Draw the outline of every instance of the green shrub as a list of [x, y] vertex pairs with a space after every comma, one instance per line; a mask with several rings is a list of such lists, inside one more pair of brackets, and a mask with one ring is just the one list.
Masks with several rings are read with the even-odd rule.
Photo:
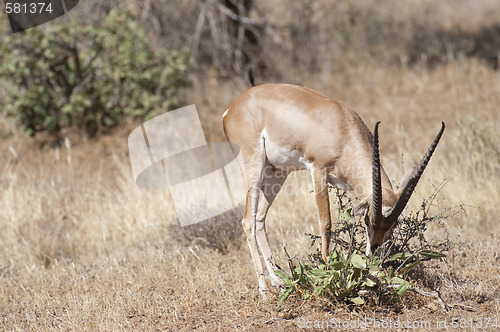
[[[446, 256], [445, 252], [449, 250], [453, 244], [447, 236], [439, 241], [429, 241], [425, 236], [425, 231], [430, 223], [441, 223], [443, 219], [450, 217], [454, 215], [453, 209], [448, 209], [436, 214], [430, 214], [430, 206], [433, 206], [439, 191], [446, 182], [443, 182], [429, 198], [423, 201], [421, 207], [418, 211], [407, 216], [401, 216], [398, 223], [383, 246], [379, 247], [373, 257], [366, 257], [363, 253], [366, 245], [364, 239], [365, 230], [361, 223], [354, 223], [351, 218], [352, 202], [346, 194], [337, 190], [337, 204], [339, 219], [333, 233], [332, 251], [327, 262], [322, 261], [320, 250], [310, 254], [308, 259], [303, 263], [292, 258], [288, 257], [288, 261], [290, 273], [276, 269], [275, 274], [284, 282], [284, 289], [279, 298], [279, 303], [283, 303], [294, 293], [300, 300], [308, 300], [319, 297], [335, 302], [344, 302], [357, 305], [364, 304], [366, 299], [370, 297], [375, 297], [378, 303], [392, 303], [401, 298], [410, 285], [408, 274], [423, 261]], [[312, 246], [319, 236], [307, 234], [311, 238]]]
[[285, 288], [278, 301], [282, 303], [289, 297], [292, 292], [297, 291], [303, 300], [307, 300], [314, 296], [324, 296], [337, 301], [344, 301], [354, 304], [364, 304], [366, 294], [371, 293], [377, 296], [380, 302], [390, 303], [400, 298], [405, 292], [409, 284], [405, 279], [408, 272], [416, 266], [424, 258], [434, 258], [445, 257], [445, 254], [430, 250], [422, 250], [416, 253], [397, 253], [386, 260], [387, 263], [398, 262], [395, 270], [391, 264], [386, 268], [378, 255], [371, 258], [364, 258], [355, 251], [350, 254], [343, 254], [335, 250], [330, 254], [328, 264], [320, 260], [319, 264], [312, 262], [303, 265], [299, 262], [298, 267], [291, 263], [291, 273], [287, 274], [279, 270], [274, 273], [284, 282]]
[[0, 44], [0, 78], [7, 81], [9, 88], [4, 101], [5, 109], [31, 136], [43, 130], [58, 136], [63, 128], [74, 126], [85, 130], [89, 136], [93, 136], [104, 129], [115, 126], [125, 117], [129, 116], [147, 118], [157, 111], [176, 107], [179, 89], [189, 84], [186, 75], [188, 60], [181, 52], [169, 50], [153, 50], [138, 19], [124, 9], [112, 9], [100, 26], [75, 20], [71, 22], [47, 25], [4, 37]]

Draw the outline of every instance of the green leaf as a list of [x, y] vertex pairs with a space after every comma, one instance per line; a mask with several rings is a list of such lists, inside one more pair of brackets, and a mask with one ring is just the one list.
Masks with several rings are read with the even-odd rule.
[[368, 275], [366, 280], [365, 282], [365, 286], [368, 287], [374, 287], [378, 285], [379, 281], [377, 278], [371, 275]]
[[293, 291], [294, 289], [294, 287], [287, 287], [282, 293], [279, 297], [278, 302], [279, 304], [283, 304]]
[[330, 262], [330, 267], [335, 270], [341, 270], [344, 266], [344, 262], [338, 261], [334, 261]]
[[417, 235], [418, 233], [418, 237], [421, 243], [422, 242], [423, 242], [424, 239], [422, 231], [419, 229], [418, 228]]
[[318, 286], [314, 288], [313, 294], [316, 295], [320, 295], [323, 291], [325, 289], [325, 285], [321, 285], [323, 286]]
[[304, 268], [300, 262], [299, 261], [299, 265], [294, 269], [295, 273], [293, 277], [297, 279], [297, 282], [303, 282], [304, 280]]
[[370, 263], [369, 267], [369, 271], [371, 272], [375, 271], [379, 268], [380, 262], [380, 258], [376, 256], [375, 256]]
[[347, 208], [349, 209], [346, 209], [341, 217], [341, 220], [344, 221], [349, 221], [351, 218], [351, 214], [352, 208]]
[[365, 269], [366, 267], [366, 261], [358, 254], [352, 254], [351, 257], [351, 264], [355, 267], [361, 269]]
[[398, 277], [395, 277], [391, 278], [391, 284], [399, 285], [404, 283], [407, 282], [403, 279]]
[[389, 265], [388, 274], [387, 276], [392, 278], [394, 275], [394, 269], [391, 265], [390, 267]]
[[361, 305], [365, 303], [364, 299], [362, 297], [358, 296], [359, 297], [349, 298], [348, 299], [349, 301], [357, 305]]
[[400, 272], [404, 274], [408, 273], [411, 270], [421, 262], [421, 259], [418, 259], [418, 260], [412, 263], [408, 264], [402, 268]]
[[395, 297], [401, 297], [406, 291], [409, 284], [409, 283], [405, 281], [406, 282], [401, 283], [397, 289], [396, 290], [394, 294]]
[[329, 271], [314, 269], [316, 270], [311, 270], [307, 272], [309, 274], [316, 277], [320, 278], [324, 278], [328, 276], [330, 272]]
[[403, 252], [402, 253], [398, 253], [392, 256], [388, 261], [403, 260], [408, 258], [412, 256], [412, 254], [411, 253]]
[[289, 280], [289, 276], [285, 274], [285, 273], [280, 270], [273, 270], [274, 274], [284, 281], [287, 280]]
[[446, 254], [441, 253], [436, 251], [430, 250], [422, 250], [418, 253], [421, 255], [428, 258], [437, 258], [446, 257]]

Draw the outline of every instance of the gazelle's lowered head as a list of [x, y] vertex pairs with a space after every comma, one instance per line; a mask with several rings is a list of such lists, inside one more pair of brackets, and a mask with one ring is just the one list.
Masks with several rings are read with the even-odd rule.
[[399, 216], [402, 212], [407, 204], [412, 194], [440, 139], [445, 129], [445, 123], [442, 121], [442, 127], [424, 156], [417, 167], [413, 169], [411, 173], [405, 174], [400, 184], [400, 189], [388, 200], [393, 202], [388, 206], [384, 206], [383, 194], [381, 182], [381, 168], [379, 152], [378, 135], [378, 127], [381, 122], [377, 122], [374, 129], [372, 145], [372, 171], [373, 193], [371, 199], [371, 206], [366, 199], [356, 206], [355, 213], [364, 210], [363, 216], [366, 225], [367, 235], [367, 240], [366, 255], [371, 256], [379, 246], [383, 244], [385, 238], [389, 230], [393, 228], [397, 222]]

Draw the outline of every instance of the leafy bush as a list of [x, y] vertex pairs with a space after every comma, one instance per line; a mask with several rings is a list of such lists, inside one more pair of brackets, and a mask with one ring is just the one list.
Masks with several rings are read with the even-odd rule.
[[[366, 257], [360, 253], [364, 252], [365, 242], [361, 240], [364, 236], [365, 231], [361, 223], [354, 223], [351, 217], [352, 203], [349, 197], [337, 190], [337, 205], [339, 213], [339, 220], [333, 232], [334, 243], [328, 262], [324, 262], [319, 251], [309, 255], [309, 259], [303, 265], [299, 260], [297, 265], [292, 258], [288, 258], [290, 273], [278, 270], [274, 272], [283, 282], [285, 287], [279, 298], [279, 302], [283, 303], [290, 296], [295, 293], [301, 300], [308, 300], [320, 296], [331, 301], [343, 301], [348, 303], [360, 305], [365, 303], [366, 298], [373, 296], [377, 297], [379, 303], [391, 303], [399, 299], [405, 292], [409, 285], [408, 273], [425, 260], [444, 257], [453, 244], [447, 236], [443, 240], [436, 242], [429, 241], [425, 236], [425, 231], [430, 223], [441, 223], [443, 219], [454, 215], [451, 208], [437, 214], [431, 215], [430, 209], [444, 183], [438, 186], [433, 194], [422, 203], [421, 207], [417, 213], [401, 217], [397, 225], [383, 246], [379, 247], [372, 258]], [[308, 233], [313, 245], [319, 237]]]
[[[367, 291], [372, 292], [383, 302], [389, 303], [399, 299], [405, 292], [409, 284], [405, 279], [408, 272], [416, 266], [424, 258], [432, 258], [445, 257], [445, 254], [430, 250], [422, 250], [417, 253], [398, 253], [387, 259], [387, 263], [399, 262], [399, 266], [395, 270], [391, 264], [388, 268], [384, 268], [380, 256], [376, 255], [372, 258], [364, 258], [356, 252], [342, 254], [335, 249], [330, 255], [328, 265], [321, 261], [318, 265], [313, 262], [303, 265], [299, 262], [299, 266], [290, 265], [291, 271], [290, 276], [277, 269], [274, 273], [284, 282], [285, 288], [278, 301], [282, 304], [292, 292], [297, 291], [303, 300], [307, 300], [313, 296], [323, 295], [338, 301], [347, 301], [354, 304], [364, 304]], [[412, 258], [417, 259], [412, 262]]]
[[127, 10], [116, 8], [111, 10], [100, 27], [95, 24], [76, 21], [59, 24], [51, 24], [28, 30], [21, 34], [14, 34], [4, 37], [0, 45], [0, 77], [9, 82], [10, 87], [7, 92], [4, 104], [8, 113], [16, 118], [19, 124], [31, 135], [44, 130], [57, 136], [63, 128], [74, 126], [84, 129], [91, 137], [104, 128], [116, 126], [125, 116], [144, 117], [151, 116], [156, 110], [176, 107], [179, 89], [187, 85], [186, 73], [188, 60], [184, 54], [176, 51], [161, 51], [153, 50], [147, 39], [139, 21]]

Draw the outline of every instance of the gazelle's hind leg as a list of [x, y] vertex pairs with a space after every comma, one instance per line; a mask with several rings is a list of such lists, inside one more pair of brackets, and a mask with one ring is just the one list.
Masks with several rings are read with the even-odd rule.
[[282, 285], [282, 281], [273, 273], [276, 269], [276, 265], [273, 253], [269, 245], [266, 232], [265, 221], [267, 213], [270, 207], [280, 190], [288, 175], [286, 171], [277, 170], [267, 161], [265, 165], [263, 176], [262, 186], [261, 186], [263, 194], [260, 199], [259, 202], [256, 224], [256, 236], [258, 245], [266, 265], [271, 281], [274, 286]]
[[245, 210], [242, 223], [244, 229], [259, 283], [259, 290], [261, 294], [268, 290], [266, 280], [259, 254], [259, 250], [262, 255], [266, 265], [272, 284], [276, 286], [281, 285], [282, 281], [278, 277], [274, 275], [274, 270], [276, 270], [276, 266], [273, 254], [268, 241], [266, 232], [265, 221], [268, 211], [275, 198], [279, 192], [289, 173], [283, 171], [275, 170], [273, 166], [267, 161], [264, 164], [262, 180], [260, 183], [260, 187], [263, 194], [258, 196], [258, 201], [255, 222], [255, 237], [252, 231], [252, 219], [253, 201], [255, 198], [254, 186], [250, 185], [246, 198]]
[[[247, 183], [249, 188], [247, 194], [244, 214], [242, 224], [244, 229], [259, 283], [259, 290], [261, 294], [268, 289], [259, 254], [259, 248], [263, 257], [273, 285], [278, 285], [282, 284], [279, 278], [274, 275], [274, 271], [276, 267], [273, 255], [268, 242], [265, 226], [265, 219], [269, 208], [282, 186], [288, 174], [287, 171], [277, 170], [271, 165], [267, 159], [265, 151], [265, 141], [261, 136], [259, 153], [251, 162], [247, 162], [245, 166], [247, 177]], [[262, 190], [263, 195], [260, 194]]]
[[259, 141], [260, 143], [258, 154], [254, 156], [253, 160], [248, 161], [245, 163], [245, 167], [247, 182], [249, 188], [247, 192], [244, 214], [242, 222], [254, 265], [257, 275], [259, 286], [259, 291], [262, 295], [266, 295], [264, 292], [268, 290], [263, 269], [260, 259], [257, 242], [257, 233], [256, 229], [259, 199], [261, 189], [264, 175], [266, 161], [265, 146], [265, 142], [262, 136]]
[[245, 206], [244, 213], [242, 221], [242, 225], [245, 232], [246, 237], [248, 246], [250, 250], [251, 255], [254, 266], [256, 272], [259, 285], [259, 291], [262, 295], [265, 290], [267, 290], [267, 286], [263, 269], [260, 259], [259, 253], [257, 245], [256, 238], [252, 231], [252, 197], [251, 195], [252, 191], [252, 187], [250, 187], [247, 193]]

